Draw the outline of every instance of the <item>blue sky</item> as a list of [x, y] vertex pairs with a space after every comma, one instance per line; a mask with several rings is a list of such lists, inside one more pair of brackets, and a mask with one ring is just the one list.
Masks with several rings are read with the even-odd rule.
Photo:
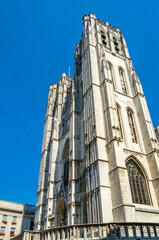
[[159, 1], [137, 0], [129, 1], [123, 0], [95, 0], [88, 0], [82, 1], [70, 0], [66, 1], [46, 0], [0, 0], [0, 110], [0, 148], [1, 169], [0, 180], [1, 184], [0, 193], [0, 199], [14, 202], [36, 204], [36, 194], [38, 183], [38, 179], [45, 112], [48, 90], [49, 85], [57, 82], [63, 72], [68, 73], [70, 64], [71, 71], [71, 75], [73, 75], [74, 54], [77, 42], [80, 41], [82, 32], [82, 20], [83, 16], [91, 12], [103, 21], [108, 20], [111, 25], [119, 28], [125, 37], [134, 66], [141, 81], [146, 96], [152, 119], [154, 126], [159, 120], [158, 107], [159, 83], [159, 46], [158, 42], [159, 36], [159, 16], [158, 12], [159, 6]]

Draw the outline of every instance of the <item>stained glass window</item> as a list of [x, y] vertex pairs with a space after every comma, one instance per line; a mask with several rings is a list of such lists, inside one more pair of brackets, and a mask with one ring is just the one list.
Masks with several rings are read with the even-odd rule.
[[131, 189], [132, 199], [134, 203], [150, 205], [149, 195], [148, 192], [145, 178], [143, 173], [139, 166], [131, 159], [126, 164], [126, 165], [128, 172], [130, 187]]

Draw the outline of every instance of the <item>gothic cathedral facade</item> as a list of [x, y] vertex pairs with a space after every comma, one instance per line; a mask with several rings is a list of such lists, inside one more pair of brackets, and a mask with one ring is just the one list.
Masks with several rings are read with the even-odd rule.
[[35, 230], [41, 230], [59, 226], [79, 224], [96, 223], [127, 222], [159, 222], [159, 147], [140, 81], [134, 69], [124, 37], [118, 28], [111, 27], [108, 22], [104, 22], [96, 18], [95, 14], [90, 14], [83, 17], [83, 28], [82, 39], [77, 45], [75, 55], [74, 78], [67, 77], [64, 72], [57, 84], [50, 85], [46, 112], [38, 187], [35, 220]]

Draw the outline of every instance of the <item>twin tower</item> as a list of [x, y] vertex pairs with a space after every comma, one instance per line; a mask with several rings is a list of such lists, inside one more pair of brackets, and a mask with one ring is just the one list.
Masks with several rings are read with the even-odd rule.
[[131, 222], [145, 222], [155, 223], [159, 222], [159, 145], [154, 130], [140, 81], [133, 66], [124, 37], [118, 28], [111, 27], [108, 22], [104, 22], [96, 18], [95, 14], [90, 14], [83, 17], [83, 28], [82, 39], [77, 45], [75, 55], [74, 78], [67, 77], [64, 72], [58, 84], [50, 85], [46, 112], [38, 187], [35, 220], [35, 230], [41, 230], [59, 226], [92, 223]]

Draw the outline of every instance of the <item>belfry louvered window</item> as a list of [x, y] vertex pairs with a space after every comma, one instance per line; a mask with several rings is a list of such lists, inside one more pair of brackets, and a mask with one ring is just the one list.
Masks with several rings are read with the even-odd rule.
[[120, 51], [119, 44], [116, 38], [114, 36], [113, 38], [115, 50], [118, 54]]
[[134, 143], [138, 143], [137, 140], [136, 132], [135, 128], [134, 119], [133, 113], [131, 109], [128, 109], [127, 112], [129, 125], [130, 127], [131, 136], [133, 144]]
[[143, 173], [139, 166], [131, 159], [126, 163], [126, 167], [128, 171], [129, 180], [132, 197], [133, 204], [134, 203], [150, 205], [150, 201], [147, 186], [146, 181]]
[[119, 75], [121, 84], [122, 92], [122, 93], [127, 95], [127, 91], [126, 86], [125, 78], [123, 69], [119, 68]]
[[106, 46], [107, 45], [105, 33], [102, 31], [101, 32], [101, 37], [103, 45]]

